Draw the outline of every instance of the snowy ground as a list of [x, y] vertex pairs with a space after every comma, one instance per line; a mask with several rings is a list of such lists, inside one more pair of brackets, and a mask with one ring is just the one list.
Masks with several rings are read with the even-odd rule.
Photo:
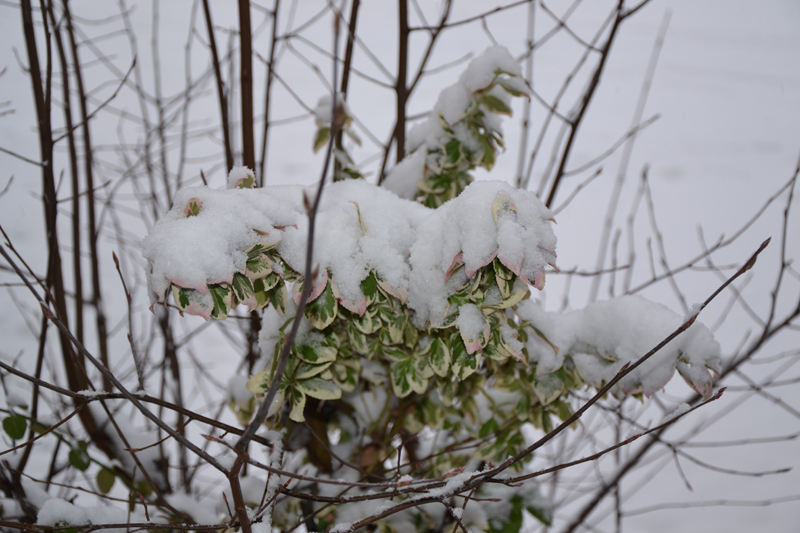
[[[590, 160], [622, 136], [629, 127], [658, 29], [668, 11], [672, 15], [643, 117], [661, 116], [637, 138], [616, 223], [623, 227], [644, 165], [648, 165], [658, 220], [671, 264], [680, 264], [701, 252], [696, 230], [701, 225], [708, 243], [737, 231], [792, 174], [800, 154], [800, 3], [790, 0], [755, 3], [742, 0], [654, 0], [623, 27], [574, 152], [573, 165]], [[798, 500], [761, 507], [754, 504], [800, 494], [800, 472], [755, 477], [715, 473], [683, 460], [680, 464], [693, 489], [689, 491], [668, 454], [663, 472], [642, 490], [623, 492], [627, 512], [661, 504], [707, 502], [710, 506], [657, 511], [626, 518], [625, 529], [636, 531], [792, 531], [800, 521]], [[557, 217], [559, 268], [593, 270], [603, 214], [620, 164], [619, 152], [603, 163], [604, 172]], [[0, 117], [0, 147], [37, 159], [37, 147], [29, 83], [11, 50], [14, 45], [23, 57], [17, 8], [0, 5], [0, 69], [8, 68], [0, 80], [0, 102], [11, 100], [15, 114]], [[43, 270], [40, 180], [36, 167], [1, 153], [0, 190], [14, 176], [9, 192], [0, 198], [0, 224], [34, 269]], [[268, 183], [313, 183], [320, 173], [321, 157], [310, 155], [313, 122], [309, 118], [277, 128], [271, 136]], [[733, 413], [703, 433], [700, 442], [798, 433], [798, 415], [762, 398], [751, 398]], [[800, 466], [797, 441], [698, 450], [696, 456], [713, 464], [751, 473]], [[193, 4], [187, 1], [163, 3], [160, 35], [164, 73], [164, 94], [171, 94], [182, 88], [188, 15]], [[10, 295], [34, 309], [19, 289], [3, 292], [0, 313], [0, 355], [6, 360], [35, 353], [36, 312], [19, 314]], [[391, 128], [384, 117], [394, 104], [390, 91], [372, 91], [362, 79], [354, 76], [351, 103], [354, 115], [383, 142]], [[733, 246], [718, 257], [719, 264], [741, 264], [766, 237], [780, 238], [784, 197]], [[535, 56], [534, 88], [545, 97], [552, 97], [573, 55], [568, 46], [556, 40]], [[492, 44], [477, 22], [447, 36], [436, 49], [430, 65], [442, 65]], [[775, 241], [753, 271], [745, 292], [755, 309], [763, 314], [780, 262]], [[524, 7], [487, 20], [494, 39], [517, 55], [523, 48], [527, 11]], [[326, 89], [316, 75], [287, 54], [284, 77], [310, 107]], [[464, 67], [462, 63], [423, 82], [411, 102], [411, 114], [429, 109], [439, 91]], [[521, 128], [517, 120], [506, 124], [507, 153], [501, 157], [491, 177], [514, 181]], [[366, 44], [380, 57], [392, 57], [396, 39], [393, 29], [374, 22], [358, 30]], [[711, 274], [683, 276], [679, 282], [689, 304], [706, 299], [720, 281]], [[633, 284], [650, 277], [645, 253], [649, 222], [642, 207], [637, 228], [638, 261]], [[95, 137], [110, 161], [119, 141], [116, 121], [105, 118], [96, 125]], [[716, 331], [726, 353], [734, 351], [749, 326], [733, 317]], [[139, 62], [149, 66], [149, 5], [141, 4], [132, 19], [141, 29]], [[369, 21], [394, 20], [395, 3], [364, 3], [362, 17]], [[550, 275], [544, 295], [548, 309], [561, 309], [565, 287], [560, 277]], [[665, 283], [642, 294], [683, 313], [682, 304]], [[607, 10], [606, 4], [582, 10], [573, 23], [576, 31], [594, 26]], [[204, 167], [211, 186], [221, 187], [223, 176], [208, 159], [192, 165], [185, 178], [197, 183], [197, 168]], [[107, 2], [75, 2], [85, 15], [99, 18], [117, 10]], [[583, 307], [590, 283], [575, 279], [569, 290], [569, 307]], [[305, 113], [287, 97], [273, 112], [277, 120]], [[223, 28], [235, 25], [236, 10], [215, 6], [216, 23]], [[771, 390], [792, 406], [800, 405], [796, 384]], [[788, 258], [800, 256], [799, 222], [794, 214]], [[387, 81], [377, 66], [358, 54], [355, 65], [371, 76]], [[453, 18], [457, 20], [484, 2], [456, 2]], [[365, 147], [355, 153], [360, 162], [380, 153], [364, 134]], [[795, 347], [785, 337], [772, 343], [762, 357]], [[682, 422], [687, 429], [712, 416], [713, 410], [692, 414]], [[108, 259], [103, 270], [109, 291], [117, 289], [118, 280]], [[205, 51], [196, 44], [192, 64], [198, 71], [206, 65]], [[677, 405], [689, 390], [681, 382], [668, 389]], [[717, 300], [704, 321], [712, 325], [727, 300]], [[713, 407], [719, 411], [733, 406], [739, 397], [731, 392]], [[114, 40], [123, 71], [128, 49]], [[555, 204], [566, 198], [577, 182], [564, 185]], [[548, 19], [540, 9], [537, 13], [537, 36]], [[131, 225], [129, 239], [141, 238], [145, 229]], [[763, 378], [763, 366], [751, 365], [745, 372]], [[298, 10], [297, 21], [313, 10], [310, 2]], [[207, 154], [209, 143], [194, 146], [197, 157]], [[562, 13], [567, 2], [552, 1], [551, 9]], [[121, 102], [119, 107], [137, 111], [135, 100]], [[322, 27], [318, 42], [325, 47], [327, 28]], [[597, 531], [614, 530], [610, 518]], [[431, 2], [429, 15], [434, 19], [439, 7]], [[607, 297], [608, 285], [601, 286], [599, 298]], [[530, 188], [536, 190], [538, 176], [535, 170]], [[131, 280], [139, 266], [129, 263]], [[786, 299], [797, 303], [796, 288]], [[374, 172], [380, 159], [365, 167]], [[627, 256], [627, 247], [620, 244], [620, 256]], [[212, 338], [211, 346], [225, 346]], [[800, 208], [796, 194], [793, 209]]]

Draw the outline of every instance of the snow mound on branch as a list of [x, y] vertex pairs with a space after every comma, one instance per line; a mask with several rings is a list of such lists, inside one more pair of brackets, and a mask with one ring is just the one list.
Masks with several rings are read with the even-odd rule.
[[[655, 347], [683, 324], [683, 318], [665, 307], [636, 295], [591, 304], [584, 309], [560, 315], [545, 312], [535, 303], [528, 301], [520, 303], [517, 311], [520, 318], [535, 324], [558, 350], [542, 342], [540, 337], [531, 334], [527, 345], [531, 360], [537, 362], [537, 374], [541, 375], [555, 372], [564, 365], [565, 357], [569, 356], [584, 380], [593, 387], [600, 387], [612, 379], [626, 363], [636, 361]], [[706, 326], [696, 321], [684, 332], [671, 341], [618, 383], [617, 392], [651, 394], [661, 389], [672, 378], [675, 368], [696, 391], [708, 398], [712, 393], [713, 374], [721, 371], [720, 346]]]
[[[329, 269], [343, 299], [354, 303], [364, 298], [360, 285], [372, 269], [394, 290], [404, 294], [408, 289], [409, 267], [406, 259], [414, 242], [417, 227], [429, 213], [429, 209], [415, 202], [401, 199], [389, 191], [360, 180], [348, 180], [331, 184], [325, 188], [317, 215], [314, 255], [314, 262], [320, 270]], [[306, 246], [308, 230], [308, 219], [304, 217], [297, 222], [297, 229], [287, 228], [286, 235], [277, 249], [286, 262], [296, 271], [303, 272], [306, 259]]]
[[[426, 177], [425, 172], [428, 150], [442, 149], [444, 143], [451, 136], [443, 129], [440, 117], [453, 127], [453, 136], [474, 153], [482, 153], [484, 148], [480, 141], [473, 136], [462, 121], [470, 109], [475, 109], [476, 91], [482, 91], [498, 80], [499, 73], [503, 84], [526, 95], [529, 91], [521, 77], [522, 71], [507, 49], [501, 46], [492, 46], [471, 61], [456, 83], [443, 90], [431, 112], [426, 119], [413, 126], [408, 132], [405, 149], [410, 154], [389, 171], [382, 185], [403, 198], [414, 198], [419, 191], [416, 184]], [[501, 116], [481, 106], [483, 123], [495, 131], [501, 132]], [[510, 94], [498, 86], [487, 92], [509, 106], [511, 98]]]
[[[493, 46], [471, 61], [456, 83], [442, 91], [432, 111], [426, 120], [412, 127], [407, 136], [406, 149], [410, 152], [415, 151], [423, 145], [429, 148], [436, 148], [439, 144], [439, 137], [444, 133], [439, 119], [440, 114], [448, 124], [453, 125], [462, 119], [475, 92], [486, 88], [495, 80], [497, 73], [501, 72], [514, 76], [522, 76], [520, 68], [507, 49], [501, 46]], [[491, 93], [508, 103], [510, 96], [501, 89]], [[523, 83], [522, 92], [528, 92]], [[485, 115], [494, 115], [492, 112]]]
[[[143, 242], [143, 254], [151, 263], [148, 282], [157, 298], [163, 300], [171, 283], [206, 294], [209, 283], [230, 283], [235, 272], [244, 272], [247, 258], [245, 251], [258, 242], [278, 243], [276, 250], [295, 271], [304, 272], [308, 226], [303, 199], [304, 194], [311, 198], [316, 194], [315, 188], [289, 187], [216, 190], [199, 187], [178, 191], [171, 211], [157, 222]], [[409, 266], [406, 260], [415, 238], [416, 226], [430, 213], [429, 209], [417, 203], [400, 199], [393, 193], [362, 181], [351, 180], [332, 184], [326, 187], [317, 213], [314, 264], [322, 271], [330, 270], [342, 299], [351, 303], [364, 299], [360, 284], [373, 268], [388, 286], [401, 294], [408, 291]]]
[[[242, 189], [214, 190], [204, 187], [185, 188], [177, 192], [172, 209], [156, 223], [142, 243], [142, 254], [152, 262], [148, 282], [157, 297], [163, 300], [171, 282], [185, 288], [192, 288], [206, 294], [208, 283], [230, 282], [234, 273], [244, 270], [247, 257], [244, 251], [258, 242], [282, 240], [282, 232], [275, 228], [295, 225], [302, 216], [302, 188], [289, 186], [264, 189]], [[184, 212], [192, 202], [199, 206], [199, 214], [188, 217]], [[255, 230], [263, 232], [266, 236], [260, 235]]]
[[472, 277], [477, 270], [489, 264], [497, 257], [502, 263], [525, 281], [539, 288], [544, 284], [543, 272], [546, 265], [555, 263], [556, 238], [549, 221], [553, 215], [532, 192], [515, 189], [504, 182], [483, 181], [472, 183], [456, 198], [436, 209], [419, 228], [416, 241], [411, 250], [411, 287], [408, 304], [415, 311], [418, 325], [429, 321], [436, 326], [447, 314], [449, 291], [447, 281], [448, 271], [455, 262], [463, 261], [467, 277]]

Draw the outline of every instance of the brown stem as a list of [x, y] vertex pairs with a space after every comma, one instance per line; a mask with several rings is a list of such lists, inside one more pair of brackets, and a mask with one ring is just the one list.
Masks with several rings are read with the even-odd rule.
[[594, 94], [599, 84], [607, 59], [610, 54], [610, 50], [618, 29], [625, 17], [623, 10], [623, 6], [624, 0], [618, 0], [618, 4], [616, 10], [616, 16], [608, 38], [602, 49], [600, 60], [594, 72], [591, 80], [584, 94], [579, 108], [574, 118], [569, 122], [570, 128], [570, 134], [567, 140], [551, 190], [546, 203], [548, 207], [552, 206], [560, 182], [566, 170], [566, 166], [569, 160], [570, 154], [580, 126]]
[[408, 0], [398, 0], [399, 12], [399, 41], [398, 64], [398, 74], [395, 87], [397, 104], [396, 113], [395, 137], [396, 145], [396, 161], [399, 163], [405, 156], [406, 107], [408, 96], [407, 80], [408, 60], [408, 39], [409, 35], [408, 16]]
[[253, 113], [252, 52], [252, 38], [250, 8], [250, 0], [238, 0], [240, 44], [240, 72], [241, 106], [243, 154], [243, 165], [253, 170], [256, 169], [254, 144]]
[[225, 149], [226, 169], [226, 175], [230, 171], [234, 164], [230, 136], [230, 130], [228, 114], [228, 106], [227, 97], [222, 76], [211, 15], [208, 0], [203, 0], [203, 5], [206, 24], [211, 52], [221, 116], [221, 123], [223, 139]]
[[[355, 36], [358, 12], [360, 5], [360, 0], [353, 0], [351, 8], [348, 30], [348, 38], [345, 53], [340, 91], [342, 95], [343, 100], [346, 101], [353, 54], [353, 47], [355, 40]], [[340, 129], [335, 136], [335, 147], [339, 150], [343, 150], [343, 133]], [[334, 181], [340, 173], [341, 164], [338, 160], [334, 160]]]
[[269, 125], [270, 127], [270, 104], [272, 84], [274, 79], [275, 57], [275, 50], [278, 39], [277, 30], [280, 0], [275, 0], [274, 8], [272, 14], [273, 21], [270, 50], [267, 67], [268, 71], [265, 93], [265, 107], [264, 126], [261, 151], [261, 158], [259, 166], [258, 181], [263, 188], [266, 181], [266, 177], [265, 173], [267, 156]]
[[[89, 123], [89, 114], [81, 67], [68, 0], [64, 0], [63, 5], [67, 31], [69, 37], [73, 66], [77, 87], [81, 115], [84, 150], [84, 164], [86, 176], [86, 198], [87, 206], [92, 292], [91, 303], [95, 310], [95, 319], [97, 332], [98, 350], [102, 361], [107, 364], [108, 360], [107, 329], [100, 282], [97, 221], [95, 206], [95, 189], [93, 175], [93, 153]], [[110, 383], [104, 381], [104, 390], [110, 391]]]

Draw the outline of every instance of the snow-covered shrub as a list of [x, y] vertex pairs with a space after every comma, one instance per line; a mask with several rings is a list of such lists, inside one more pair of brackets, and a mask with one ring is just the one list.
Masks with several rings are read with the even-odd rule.
[[[317, 192], [297, 186], [255, 188], [252, 172], [242, 168], [232, 169], [227, 191], [195, 187], [177, 192], [172, 210], [154, 226], [143, 243], [153, 304], [166, 305], [170, 295], [180, 312], [223, 320], [241, 305], [251, 311], [264, 308], [260, 342], [262, 356], [260, 372], [232, 381], [231, 404], [243, 424], [249, 421], [272, 381], [291, 323], [302, 321], [266, 423], [272, 429], [288, 428], [290, 435], [303, 432], [304, 423], [314, 430], [293, 468], [305, 465], [315, 476], [358, 481], [363, 470], [388, 479], [431, 480], [463, 470], [465, 476], [516, 454], [524, 447], [523, 426], [529, 424], [546, 432], [573, 414], [569, 393], [590, 386], [600, 390], [627, 363], [635, 361], [682, 323], [680, 316], [639, 297], [622, 298], [563, 315], [544, 312], [531, 298], [530, 287], [543, 290], [547, 265], [556, 267], [556, 243], [551, 213], [534, 194], [499, 182], [474, 182], [469, 172], [480, 165], [490, 170], [502, 141], [498, 114], [510, 113], [508, 98], [527, 91], [515, 63], [506, 50], [495, 46], [472, 62], [457, 84], [445, 90], [428, 119], [410, 131], [407, 158], [396, 166], [382, 188], [358, 179], [327, 184], [317, 210], [312, 279], [304, 279], [309, 201]], [[519, 531], [523, 507], [547, 523], [549, 510], [533, 485], [509, 495], [505, 486], [483, 484], [466, 510], [421, 506], [379, 522], [384, 531], [432, 531], [444, 520], [458, 519], [485, 531]], [[618, 384], [616, 394], [651, 394], [665, 385], [677, 369], [697, 391], [710, 396], [712, 373], [720, 370], [719, 346], [705, 327], [697, 323]], [[346, 108], [323, 98], [316, 111], [318, 130], [314, 146], [318, 150], [331, 135], [331, 120], [349, 126]], [[352, 522], [376, 512], [368, 500], [332, 508], [321, 522], [344, 532]], [[300, 503], [285, 500], [274, 509], [273, 525], [288, 526]], [[342, 150], [337, 155], [343, 173], [358, 178], [350, 157]], [[313, 284], [302, 316], [297, 317], [296, 308], [305, 283]], [[418, 494], [449, 496], [458, 474], [445, 485]], [[338, 494], [338, 486], [317, 486], [321, 496]]]

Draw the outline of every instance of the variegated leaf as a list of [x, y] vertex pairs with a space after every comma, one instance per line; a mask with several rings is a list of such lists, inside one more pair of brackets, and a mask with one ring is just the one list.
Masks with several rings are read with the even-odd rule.
[[546, 374], [541, 376], [537, 376], [534, 382], [533, 387], [534, 392], [542, 405], [547, 405], [559, 398], [564, 391], [564, 382], [558, 375], [558, 373], [554, 373], [550, 374]]
[[250, 280], [244, 275], [237, 272], [233, 275], [232, 286], [236, 300], [240, 303], [247, 306], [252, 311], [258, 307], [258, 300], [255, 294], [253, 286]]
[[321, 374], [329, 369], [332, 364], [331, 362], [321, 363], [316, 365], [307, 363], [301, 363], [296, 370], [293, 377], [298, 380], [305, 380]]
[[304, 392], [296, 388], [291, 388], [288, 393], [291, 408], [289, 417], [293, 422], [301, 423], [305, 421], [304, 414], [304, 410], [306, 402], [306, 396]]
[[416, 370], [414, 363], [410, 358], [406, 361], [395, 363], [391, 366], [391, 378], [394, 394], [400, 398], [407, 396], [412, 392], [422, 394], [427, 390], [428, 380], [419, 375]]
[[232, 293], [231, 289], [215, 284], [209, 285], [209, 291], [213, 300], [214, 305], [211, 313], [211, 317], [217, 319], [222, 320], [226, 318], [231, 308], [232, 298]]
[[432, 342], [429, 349], [429, 353], [432, 369], [439, 376], [444, 377], [448, 374], [450, 367], [451, 357], [449, 348], [445, 340], [437, 337]]
[[286, 288], [286, 284], [282, 281], [279, 280], [279, 283], [275, 285], [275, 287], [268, 291], [269, 300], [277, 312], [283, 316], [286, 316], [286, 306], [288, 298], [288, 292]]
[[312, 364], [319, 364], [332, 362], [336, 359], [337, 349], [326, 344], [327, 343], [317, 338], [312, 337], [303, 342], [303, 344], [296, 344], [293, 349], [297, 356], [302, 360]]
[[304, 313], [305, 318], [317, 329], [321, 330], [330, 325], [337, 316], [338, 305], [333, 292], [329, 282], [316, 300], [307, 303]]
[[313, 378], [300, 381], [297, 382], [297, 387], [307, 395], [320, 400], [333, 400], [341, 398], [342, 389], [334, 383], [314, 376]]

